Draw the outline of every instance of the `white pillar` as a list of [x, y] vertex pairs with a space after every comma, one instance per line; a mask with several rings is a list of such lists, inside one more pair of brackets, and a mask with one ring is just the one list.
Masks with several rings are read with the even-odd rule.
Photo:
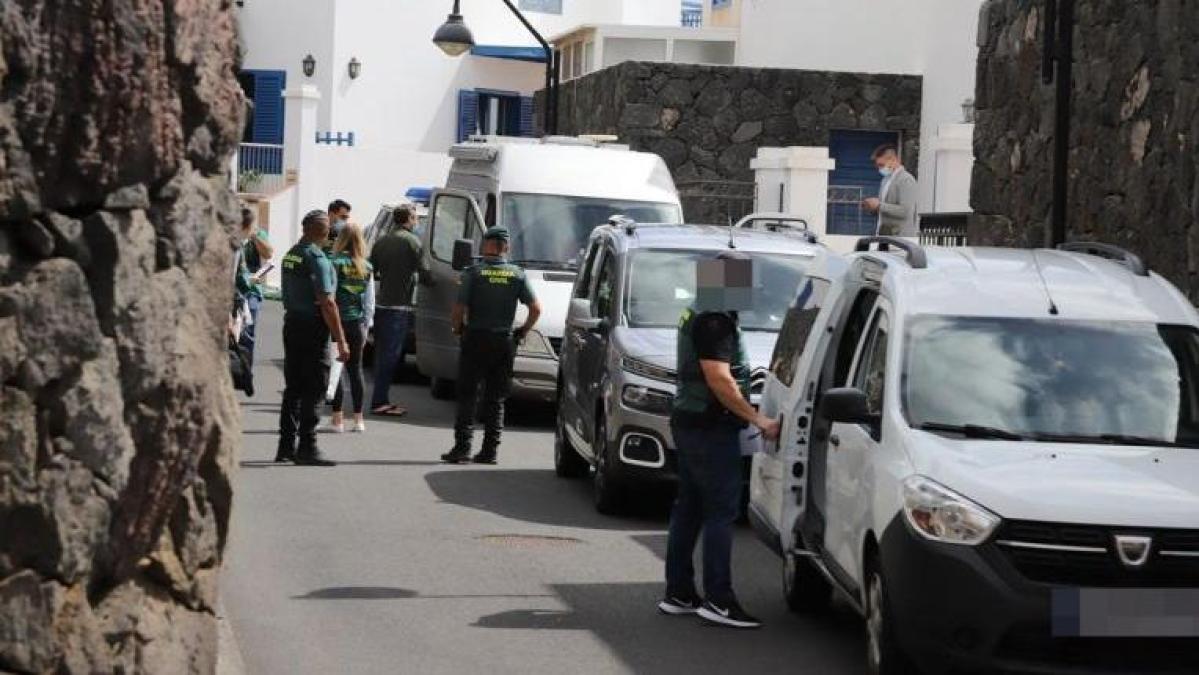
[[789, 147], [785, 148], [760, 148], [757, 157], [751, 161], [751, 168], [755, 171], [757, 202], [754, 210], [761, 212], [781, 212], [802, 218], [807, 221], [810, 230], [819, 237], [826, 235], [829, 174], [835, 167], [835, 160], [831, 159], [827, 147]]
[[938, 134], [933, 143], [935, 154], [933, 211], [941, 213], [964, 212], [970, 211], [970, 191], [974, 161], [973, 146], [973, 124], [952, 123], [939, 125]]
[[319, 198], [319, 174], [316, 155], [317, 151], [316, 140], [318, 120], [318, 107], [321, 96], [319, 90], [313, 85], [303, 84], [298, 87], [284, 91], [285, 105], [285, 137], [283, 161], [284, 174], [288, 183], [293, 183], [295, 192], [295, 211], [288, 226], [289, 242], [293, 243], [300, 238], [300, 219], [310, 210], [324, 207]]

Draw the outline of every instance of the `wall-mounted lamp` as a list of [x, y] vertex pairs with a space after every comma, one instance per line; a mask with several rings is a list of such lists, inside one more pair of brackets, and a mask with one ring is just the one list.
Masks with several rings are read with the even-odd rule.
[[245, 3], [245, 0], [235, 0], [235, 2], [236, 6], [240, 8], [244, 7]]
[[348, 65], [348, 74], [351, 79], [357, 79], [361, 72], [361, 62], [356, 57], [352, 57]]
[[961, 104], [963, 115], [963, 122], [969, 124], [975, 123], [976, 119], [976, 111], [975, 100], [972, 98], [967, 98]]
[[314, 75], [316, 66], [316, 60], [310, 53], [302, 60], [303, 72], [306, 77], [311, 77]]

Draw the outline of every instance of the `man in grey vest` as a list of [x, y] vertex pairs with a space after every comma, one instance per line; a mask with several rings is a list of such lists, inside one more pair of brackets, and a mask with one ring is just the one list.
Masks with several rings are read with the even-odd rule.
[[[742, 481], [741, 432], [752, 424], [768, 441], [778, 438], [780, 421], [760, 415], [749, 402], [750, 368], [738, 321], [737, 311], [753, 307], [753, 261], [731, 250], [697, 265], [697, 301], [681, 317], [677, 342], [677, 387], [671, 419], [672, 434], [678, 453], [678, 494], [671, 517], [666, 557], [666, 595], [657, 607], [667, 615], [697, 614], [707, 622], [738, 628], [758, 628], [761, 623], [742, 609], [732, 589], [731, 562], [733, 527], [741, 507]], [[693, 552], [702, 529], [703, 535], [704, 599], [699, 598], [694, 582]]]
[[916, 219], [918, 196], [918, 184], [916, 178], [902, 165], [896, 145], [886, 144], [876, 148], [871, 157], [883, 178], [878, 198], [869, 198], [863, 201], [863, 207], [867, 212], [878, 215], [877, 234], [891, 236], [914, 237], [918, 236]]

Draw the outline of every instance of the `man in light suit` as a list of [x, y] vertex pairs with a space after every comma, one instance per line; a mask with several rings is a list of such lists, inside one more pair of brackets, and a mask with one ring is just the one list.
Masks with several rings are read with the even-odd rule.
[[869, 198], [863, 201], [862, 206], [868, 212], [879, 216], [877, 233], [881, 235], [911, 237], [918, 236], [916, 217], [918, 194], [918, 184], [916, 178], [903, 167], [896, 146], [889, 144], [885, 144], [875, 149], [871, 157], [883, 178], [878, 198]]

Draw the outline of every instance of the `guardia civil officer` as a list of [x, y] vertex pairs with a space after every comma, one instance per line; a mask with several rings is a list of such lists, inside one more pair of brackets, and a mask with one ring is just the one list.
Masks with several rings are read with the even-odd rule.
[[342, 328], [335, 298], [336, 280], [334, 269], [321, 247], [328, 237], [330, 222], [326, 212], [310, 211], [302, 221], [303, 237], [282, 259], [282, 299], [285, 312], [283, 334], [285, 361], [284, 367], [285, 385], [280, 416], [280, 436], [276, 462], [293, 461], [298, 465], [329, 466], [336, 464], [321, 455], [316, 445], [317, 406], [324, 394], [330, 365], [327, 346], [331, 335], [336, 345], [340, 362], [348, 360], [349, 350]]
[[[495, 464], [503, 425], [504, 402], [508, 394], [516, 349], [539, 319], [541, 308], [522, 269], [506, 260], [510, 237], [507, 228], [493, 227], [484, 234], [482, 262], [462, 272], [458, 298], [452, 312], [453, 331], [461, 337], [454, 448], [441, 458], [446, 463], [465, 463], [471, 460], [472, 427], [479, 387], [482, 383], [482, 414], [485, 430], [482, 450], [472, 461], [481, 464]], [[513, 332], [517, 302], [528, 306], [528, 316], [522, 326]]]
[[[733, 527], [740, 510], [742, 489], [741, 431], [753, 424], [768, 441], [778, 438], [780, 422], [759, 414], [749, 401], [751, 372], [736, 311], [752, 308], [752, 260], [735, 252], [727, 252], [698, 264], [696, 304], [683, 312], [677, 335], [677, 388], [671, 416], [672, 434], [678, 449], [678, 493], [672, 513], [667, 544], [666, 595], [657, 608], [667, 615], [697, 614], [708, 622], [738, 628], [757, 628], [761, 623], [742, 609], [732, 589], [731, 562]], [[695, 589], [693, 555], [701, 530], [703, 534], [704, 599]]]

